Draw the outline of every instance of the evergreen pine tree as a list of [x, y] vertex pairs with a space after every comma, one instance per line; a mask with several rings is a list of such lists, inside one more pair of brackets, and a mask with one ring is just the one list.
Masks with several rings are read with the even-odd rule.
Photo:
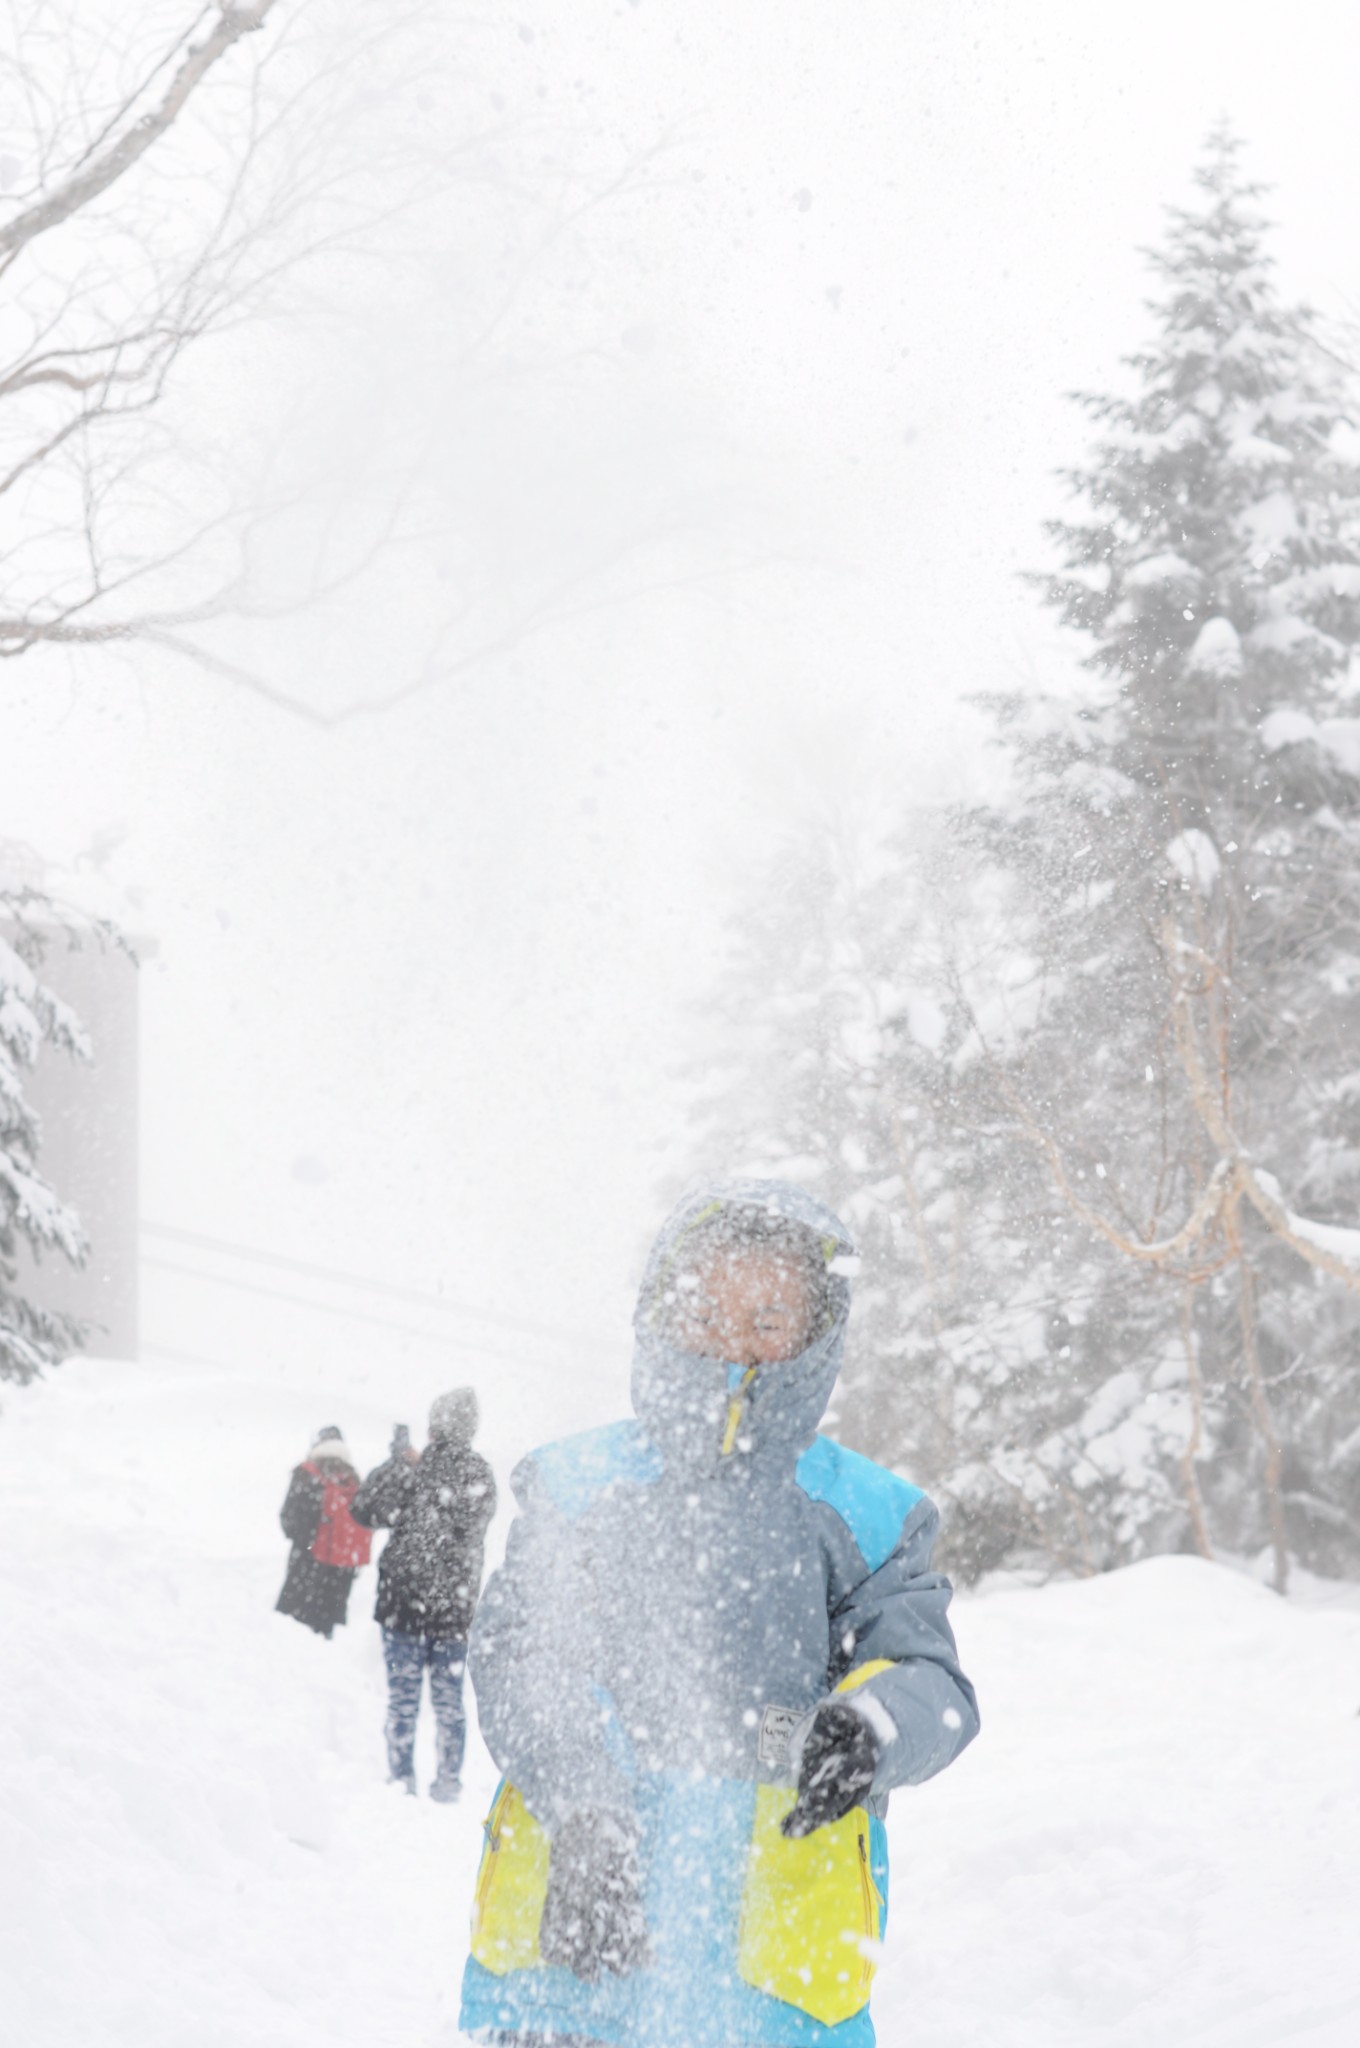
[[41, 893], [28, 887], [0, 891], [0, 1378], [26, 1382], [79, 1345], [82, 1331], [74, 1318], [45, 1310], [20, 1289], [17, 1255], [21, 1241], [38, 1260], [54, 1254], [82, 1264], [87, 1250], [78, 1218], [39, 1170], [41, 1127], [24, 1091], [25, 1077], [46, 1047], [88, 1059], [89, 1041], [73, 1011], [41, 980], [41, 965], [54, 921], [74, 937], [76, 927]]
[[[846, 1058], [847, 988], [815, 889], [802, 895], [824, 936], [765, 957], [729, 1007], [761, 1012], [768, 1037], [723, 1098], [817, 1169], [866, 1237], [866, 1311], [848, 1369], [841, 1426], [852, 1442], [907, 1469], [947, 1500], [957, 1569], [1032, 1555], [1090, 1570], [1166, 1548], [1274, 1545], [1279, 1583], [1289, 1550], [1326, 1569], [1360, 1562], [1360, 1384], [1350, 1366], [1360, 1325], [1360, 1293], [1321, 1276], [1245, 1201], [1222, 1131], [1275, 1175], [1295, 1206], [1343, 1224], [1360, 1219], [1360, 724], [1352, 700], [1360, 625], [1360, 452], [1346, 376], [1309, 313], [1278, 298], [1257, 201], [1232, 137], [1218, 132], [1153, 264], [1159, 283], [1153, 343], [1130, 360], [1132, 393], [1082, 399], [1098, 433], [1089, 462], [1068, 477], [1079, 513], [1052, 527], [1062, 567], [1040, 581], [1043, 597], [1085, 642], [1085, 677], [1058, 695], [993, 703], [1010, 796], [954, 822], [949, 889], [926, 892], [914, 854], [837, 907], [875, 998], [854, 1059]], [[779, 885], [786, 930], [799, 897]]]
[[[1281, 1582], [1289, 1547], [1321, 1564], [1360, 1554], [1345, 1495], [1360, 1408], [1345, 1361], [1360, 1326], [1360, 1299], [1318, 1279], [1233, 1199], [1175, 1256], [1153, 1261], [1148, 1251], [1192, 1217], [1222, 1156], [1189, 1083], [1180, 1031], [1195, 1028], [1232, 1128], [1300, 1203], [1345, 1221], [1360, 1216], [1360, 1129], [1352, 1074], [1360, 983], [1360, 724], [1349, 713], [1360, 633], [1360, 451], [1346, 379], [1307, 310], [1281, 305], [1264, 248], [1257, 189], [1240, 175], [1237, 143], [1218, 132], [1197, 177], [1202, 205], [1176, 213], [1154, 266], [1161, 283], [1156, 344], [1132, 359], [1135, 395], [1084, 400], [1100, 431], [1090, 462], [1069, 479], [1087, 516], [1052, 527], [1065, 561], [1043, 594], [1086, 639], [1094, 688], [1074, 720], [1031, 739], [1019, 719], [1008, 729], [1027, 797], [1019, 817], [978, 819], [979, 842], [1028, 885], [1035, 949], [1051, 980], [1042, 1011], [1018, 1048], [1010, 1082], [1066, 1184], [1069, 1208], [1116, 1225], [1101, 1262], [1109, 1277], [1084, 1304], [1088, 1382], [1104, 1356], [1120, 1366], [1121, 1427], [1132, 1438], [1186, 1390], [1209, 1509], [1170, 1441], [1144, 1467], [1183, 1480], [1186, 1533], [1205, 1543], [1210, 1523], [1239, 1548], [1271, 1539]], [[1143, 1285], [1129, 1289], [1128, 1265], [1145, 1267]]]

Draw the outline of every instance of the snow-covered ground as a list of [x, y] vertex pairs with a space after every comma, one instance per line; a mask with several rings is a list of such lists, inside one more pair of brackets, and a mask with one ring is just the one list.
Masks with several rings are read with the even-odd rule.
[[[328, 1646], [271, 1612], [285, 1557], [275, 1518], [289, 1469], [316, 1423], [341, 1421], [362, 1460], [381, 1456], [389, 1417], [370, 1389], [318, 1406], [316, 1392], [190, 1365], [134, 1366], [82, 1361], [6, 1401], [0, 1421], [0, 1490], [8, 1555], [0, 1581], [0, 2039], [28, 2048], [326, 2048], [341, 2040], [416, 2048], [452, 2042], [469, 1897], [492, 1766], [473, 1738], [467, 1802], [457, 1811], [402, 1799], [383, 1784], [381, 1670], [367, 1574], [352, 1601], [351, 1628]], [[894, 1801], [894, 1911], [874, 2006], [883, 2048], [1145, 2048], [1162, 2040], [1182, 2048], [1352, 2048], [1360, 2038], [1360, 1604], [1343, 1589], [1282, 1603], [1241, 1573], [1174, 1558], [1084, 1584], [997, 1592], [958, 1603], [958, 1632], [984, 1706], [983, 1738], [943, 1780]], [[557, 1384], [513, 1411], [492, 1409], [487, 1445], [503, 1475], [514, 1448], [599, 1392]]]

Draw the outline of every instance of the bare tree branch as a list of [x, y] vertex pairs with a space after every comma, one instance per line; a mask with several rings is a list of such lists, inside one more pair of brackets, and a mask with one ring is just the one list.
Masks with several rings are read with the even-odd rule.
[[[1217, 1169], [1231, 1174], [1231, 1187], [1246, 1198], [1273, 1234], [1305, 1261], [1360, 1294], [1360, 1256], [1327, 1245], [1326, 1234], [1360, 1239], [1360, 1233], [1344, 1232], [1297, 1215], [1285, 1205], [1274, 1177], [1259, 1167], [1240, 1140], [1206, 1068], [1194, 1012], [1195, 998], [1222, 978], [1222, 968], [1202, 949], [1188, 945], [1169, 918], [1163, 929], [1163, 943], [1172, 976], [1176, 1043], [1197, 1115], [1221, 1156]], [[1192, 961], [1203, 978], [1198, 990], [1184, 968]]]
[[101, 154], [72, 176], [64, 184], [0, 228], [0, 256], [7, 263], [36, 238], [62, 224], [125, 175], [170, 128], [204, 77], [243, 36], [259, 30], [277, 0], [256, 0], [253, 6], [238, 8], [219, 0], [219, 21], [204, 41], [190, 49], [159, 104]]
[[[1160, 1239], [1141, 1237], [1120, 1227], [1083, 1198], [1074, 1184], [1057, 1137], [1035, 1114], [1004, 1065], [992, 1049], [960, 987], [956, 983], [956, 998], [963, 1006], [999, 1094], [1017, 1120], [1022, 1135], [1045, 1156], [1054, 1185], [1073, 1214], [1120, 1253], [1139, 1264], [1170, 1269], [1178, 1259], [1212, 1235], [1219, 1223], [1233, 1184], [1227, 1163], [1221, 1160], [1208, 1175], [1187, 1218], [1172, 1234]], [[1217, 1269], [1218, 1261], [1180, 1275], [1188, 1284], [1197, 1284]]]
[[[433, 29], [474, 29], [424, 0], [376, 13], [356, 0], [353, 35], [308, 37], [305, 9], [267, 0], [177, 0], [174, 25], [155, 41], [116, 20], [95, 38], [76, 37], [79, 0], [61, 0], [71, 13], [67, 37], [23, 33], [6, 68], [27, 100], [33, 182], [0, 230], [0, 275], [22, 280], [0, 369], [0, 663], [45, 648], [91, 649], [141, 640], [165, 648], [316, 727], [389, 712], [487, 662], [548, 627], [616, 603], [730, 574], [750, 561], [667, 575], [654, 556], [683, 530], [675, 518], [639, 518], [583, 556], [574, 534], [568, 574], [554, 561], [507, 579], [507, 602], [497, 602], [496, 567], [477, 565], [428, 637], [428, 652], [374, 693], [318, 709], [217, 642], [212, 626], [226, 619], [295, 615], [358, 582], [389, 549], [431, 538], [408, 531], [422, 489], [431, 492], [428, 439], [413, 440], [409, 464], [394, 441], [381, 449], [388, 518], [357, 513], [363, 540], [317, 562], [304, 550], [254, 548], [268, 520], [299, 510], [286, 484], [281, 499], [245, 482], [202, 444], [215, 432], [211, 405], [177, 415], [175, 382], [187, 351], [206, 337], [221, 339], [273, 307], [281, 280], [354, 255], [399, 266], [414, 246], [410, 232], [386, 232], [405, 215], [446, 202], [451, 170], [477, 197], [477, 258], [486, 239], [481, 199], [512, 208], [489, 219], [501, 242], [469, 295], [451, 365], [460, 377], [511, 385], [547, 367], [536, 347], [517, 355], [507, 332], [535, 266], [557, 258], [587, 216], [651, 188], [664, 141], [588, 178], [548, 142], [550, 117], [488, 120], [470, 108], [466, 131], [431, 144], [384, 119], [366, 150], [363, 109], [387, 104], [394, 75], [426, 105]], [[188, 560], [182, 540], [196, 488], [206, 511], [231, 502], [209, 546]], [[182, 120], [192, 103], [195, 154], [155, 150]], [[234, 45], [268, 24], [259, 63], [221, 64]], [[19, 259], [65, 222], [60, 263]], [[553, 353], [553, 370], [595, 353], [590, 343]], [[317, 491], [305, 511], [324, 535], [327, 513]], [[416, 30], [418, 43], [394, 50], [393, 32]], [[126, 585], [141, 575], [145, 597], [131, 606]], [[336, 307], [308, 303], [313, 321], [336, 316]]]

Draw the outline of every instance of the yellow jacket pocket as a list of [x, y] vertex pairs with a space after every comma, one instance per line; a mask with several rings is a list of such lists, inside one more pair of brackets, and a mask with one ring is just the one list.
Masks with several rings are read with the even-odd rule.
[[474, 1893], [471, 1950], [478, 1963], [498, 1975], [538, 1964], [538, 1935], [548, 1880], [549, 1838], [529, 1813], [518, 1790], [509, 1782], [502, 1782], [485, 1825], [485, 1844]]
[[873, 1952], [879, 1939], [881, 1899], [872, 1877], [869, 1854], [869, 1816], [863, 1807], [797, 1841], [784, 1838], [779, 1825], [797, 1797], [792, 1788], [757, 1786], [755, 1816], [744, 1887], [738, 1943], [738, 1972], [750, 1986], [793, 2005], [826, 2025], [835, 2025], [861, 2010], [867, 2004], [874, 1971]]

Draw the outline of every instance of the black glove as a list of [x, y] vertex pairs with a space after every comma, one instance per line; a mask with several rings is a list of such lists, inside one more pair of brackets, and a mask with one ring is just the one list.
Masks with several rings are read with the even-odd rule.
[[547, 1887], [539, 1934], [539, 1952], [543, 1963], [565, 1967], [587, 1982], [595, 1982], [602, 1974], [623, 1975], [647, 1962], [647, 1929], [643, 1903], [637, 1832], [630, 1819], [610, 1812], [582, 1811], [563, 1821], [552, 1834]]
[[818, 1828], [839, 1819], [862, 1803], [871, 1788], [880, 1755], [880, 1743], [868, 1721], [850, 1705], [832, 1700], [819, 1708], [804, 1742], [800, 1762], [797, 1801], [780, 1826], [785, 1837], [803, 1838]]

